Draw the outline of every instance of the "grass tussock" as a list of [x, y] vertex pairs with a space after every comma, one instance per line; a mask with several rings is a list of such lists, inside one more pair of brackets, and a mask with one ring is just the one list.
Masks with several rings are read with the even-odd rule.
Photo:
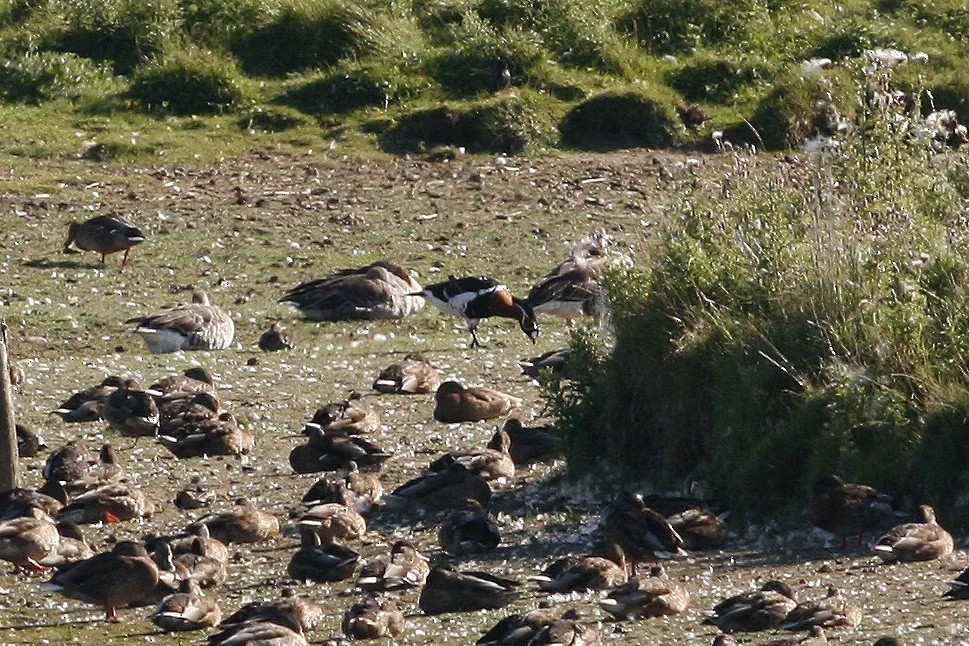
[[[304, 111], [299, 139], [315, 138], [319, 124], [346, 133], [342, 140], [384, 144], [365, 135], [377, 109], [388, 113], [380, 119], [398, 123], [449, 101], [460, 111], [471, 111], [509, 87], [532, 93], [528, 101], [542, 114], [581, 116], [590, 97], [644, 87], [673, 106], [697, 103], [712, 116], [708, 127], [695, 136], [663, 136], [646, 145], [695, 146], [716, 129], [777, 150], [800, 145], [817, 117], [816, 95], [832, 88], [815, 87], [819, 78], [804, 72], [805, 60], [828, 57], [833, 67], [820, 77], [831, 80], [864, 64], [867, 49], [894, 48], [917, 59], [897, 65], [896, 89], [913, 92], [931, 89], [935, 108], [955, 110], [961, 122], [969, 122], [969, 88], [963, 74], [969, 54], [965, 9], [960, 2], [938, 2], [930, 6], [904, 0], [862, 0], [845, 5], [749, 0], [733, 3], [624, 0], [595, 0], [579, 3], [563, 0], [430, 0], [404, 1], [216, 0], [45, 0], [37, 2], [0, 2], [0, 53], [13, 87], [0, 100], [32, 102], [70, 98], [78, 111], [110, 103], [115, 111], [140, 108], [124, 100], [146, 75], [170, 64], [173, 50], [209, 53], [212, 68], [237, 70], [255, 105]], [[110, 69], [115, 78], [111, 87], [88, 72], [70, 93], [43, 78], [59, 57], [63, 68]], [[250, 102], [215, 102], [238, 123], [248, 123]], [[615, 120], [612, 146], [624, 144], [624, 120]], [[562, 123], [560, 142], [572, 146], [570, 123]], [[837, 111], [851, 116], [853, 105], [835, 104]], [[643, 146], [640, 132], [628, 144]], [[671, 129], [683, 129], [675, 119]]]
[[920, 135], [912, 108], [894, 103], [875, 107], [861, 101], [860, 114], [844, 144], [820, 148], [805, 167], [780, 167], [769, 176], [748, 174], [744, 158], [737, 157], [735, 171], [724, 178], [719, 201], [694, 194], [689, 179], [683, 181], [684, 196], [657, 259], [650, 267], [613, 272], [608, 285], [614, 311], [615, 346], [607, 352], [580, 334], [575, 343], [583, 360], [581, 377], [548, 386], [548, 399], [570, 441], [570, 466], [577, 472], [601, 463], [634, 477], [672, 483], [699, 467], [711, 474], [716, 496], [746, 511], [771, 512], [802, 501], [815, 477], [833, 471], [919, 502], [929, 502], [969, 521], [961, 466], [969, 433], [965, 384], [969, 378], [969, 292], [965, 287], [969, 256], [964, 238], [965, 169], [948, 172], [929, 155], [930, 140]]

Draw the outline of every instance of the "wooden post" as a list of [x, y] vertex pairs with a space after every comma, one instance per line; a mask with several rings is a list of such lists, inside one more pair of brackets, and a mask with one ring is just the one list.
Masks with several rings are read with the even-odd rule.
[[13, 403], [7, 351], [7, 326], [4, 320], [0, 317], [0, 491], [6, 491], [18, 487], [18, 454]]

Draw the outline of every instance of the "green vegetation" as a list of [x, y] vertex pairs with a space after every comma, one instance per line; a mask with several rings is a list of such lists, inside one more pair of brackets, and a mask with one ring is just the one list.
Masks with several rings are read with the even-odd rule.
[[969, 256], [964, 238], [966, 165], [948, 169], [927, 154], [929, 141], [913, 133], [921, 121], [895, 102], [880, 109], [863, 109], [853, 132], [842, 144], [816, 151], [805, 165], [751, 175], [742, 164], [724, 178], [720, 199], [694, 189], [694, 179], [683, 181], [683, 196], [652, 265], [613, 273], [608, 284], [614, 307], [615, 346], [610, 350], [590, 331], [573, 341], [580, 358], [572, 380], [547, 384], [547, 397], [568, 437], [573, 471], [605, 463], [634, 477], [674, 483], [699, 466], [710, 472], [717, 497], [748, 511], [775, 513], [789, 505], [800, 506], [815, 477], [833, 471], [912, 500], [935, 503], [950, 519], [969, 520], [963, 494], [969, 484], [964, 466], [969, 458], [969, 292], [966, 288]]
[[[902, 63], [896, 76], [901, 91], [932, 91], [923, 108], [955, 109], [963, 123], [969, 120], [969, 87], [962, 73], [969, 55], [966, 8], [956, 0], [925, 5], [901, 0], [864, 0], [843, 4], [766, 0], [676, 2], [633, 0], [396, 0], [314, 1], [305, 0], [105, 0], [0, 0], [0, 101], [32, 105], [62, 101], [54, 110], [27, 111], [21, 132], [26, 140], [93, 114], [145, 113], [145, 127], [168, 131], [171, 116], [206, 117], [203, 128], [257, 128], [263, 115], [287, 115], [284, 119], [268, 118], [270, 132], [291, 131], [288, 141], [305, 142], [319, 137], [371, 149], [426, 151], [442, 143], [481, 151], [532, 152], [555, 147], [706, 146], [712, 130], [723, 130], [731, 140], [781, 149], [819, 130], [818, 96], [830, 97], [830, 108], [849, 118], [856, 108], [840, 81], [862, 62], [864, 50], [879, 47], [927, 53], [927, 64]], [[424, 129], [409, 124], [436, 110], [465, 115], [471, 136], [421, 139]], [[713, 118], [696, 133], [680, 126], [673, 109], [696, 103]], [[203, 154], [194, 138], [172, 139], [175, 154]], [[815, 57], [832, 58], [834, 70], [805, 71], [802, 62]], [[588, 117], [613, 110], [619, 113], [601, 124]], [[497, 124], [515, 126], [506, 136], [488, 130]], [[7, 151], [23, 153], [20, 141], [7, 142]], [[128, 152], [153, 156], [159, 150], [135, 148]], [[74, 154], [70, 147], [54, 148], [47, 153]], [[629, 120], [645, 113], [646, 119], [633, 127]]]

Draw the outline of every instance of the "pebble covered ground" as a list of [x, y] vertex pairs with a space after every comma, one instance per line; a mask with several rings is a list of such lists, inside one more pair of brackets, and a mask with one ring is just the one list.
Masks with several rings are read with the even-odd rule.
[[[386, 257], [417, 271], [425, 284], [452, 274], [493, 274], [519, 293], [567, 256], [569, 244], [596, 227], [603, 227], [640, 263], [648, 258], [669, 205], [681, 198], [688, 183], [713, 192], [739, 165], [730, 157], [677, 157], [644, 152], [562, 157], [545, 160], [464, 157], [450, 162], [298, 158], [267, 153], [210, 167], [97, 165], [82, 161], [45, 162], [9, 169], [0, 176], [0, 313], [11, 327], [10, 354], [27, 376], [15, 394], [18, 420], [40, 431], [51, 449], [77, 437], [94, 448], [107, 439], [116, 446], [131, 483], [147, 490], [158, 506], [152, 519], [85, 528], [88, 541], [99, 550], [118, 540], [175, 532], [208, 511], [227, 509], [239, 496], [247, 496], [288, 524], [301, 511], [300, 498], [317, 476], [293, 474], [285, 456], [303, 439], [297, 434], [318, 406], [363, 389], [382, 417], [372, 440], [394, 452], [380, 476], [387, 491], [420, 473], [429, 461], [447, 450], [484, 446], [502, 420], [448, 426], [432, 420], [432, 396], [391, 396], [368, 391], [375, 374], [408, 352], [422, 352], [446, 377], [497, 388], [524, 400], [514, 414], [529, 423], [547, 421], [539, 388], [519, 371], [518, 360], [568, 344], [569, 332], [560, 319], [544, 318], [538, 345], [532, 345], [511, 321], [482, 323], [483, 349], [473, 349], [461, 324], [429, 308], [405, 320], [324, 324], [300, 321], [295, 311], [274, 301], [298, 282]], [[700, 621], [718, 600], [775, 578], [789, 582], [801, 599], [820, 598], [831, 583], [864, 609], [859, 629], [828, 634], [832, 643], [871, 644], [880, 635], [897, 635], [910, 644], [969, 644], [969, 604], [940, 597], [969, 560], [962, 550], [939, 562], [883, 566], [866, 549], [838, 552], [805, 523], [733, 528], [726, 549], [696, 554], [669, 564], [668, 573], [688, 584], [691, 608], [679, 616], [636, 622], [613, 622], [599, 609], [595, 593], [547, 596], [526, 583], [527, 592], [506, 610], [424, 616], [416, 608], [417, 591], [400, 595], [409, 620], [401, 644], [469, 644], [508, 612], [532, 608], [545, 601], [582, 611], [585, 620], [599, 624], [606, 642], [628, 644], [708, 644], [717, 632]], [[176, 460], [161, 445], [119, 437], [101, 424], [67, 425], [47, 413], [71, 393], [111, 374], [132, 374], [146, 384], [197, 363], [214, 373], [224, 404], [256, 437], [256, 448], [249, 457]], [[460, 561], [461, 568], [485, 569], [523, 582], [557, 556], [588, 551], [611, 490], [565, 481], [560, 461], [524, 469], [497, 490], [493, 505], [503, 539], [496, 551]], [[5, 567], [0, 575], [0, 643], [184, 644], [205, 642], [203, 633], [163, 634], [147, 620], [150, 608], [122, 609], [122, 624], [104, 624], [101, 610], [40, 590], [45, 576], [14, 576]], [[285, 567], [299, 540], [286, 535], [268, 543], [233, 546], [228, 582], [210, 591], [227, 614], [248, 601], [274, 598], [287, 585], [325, 602], [329, 617], [308, 639], [315, 644], [339, 641], [342, 613], [361, 595], [353, 581], [308, 585], [288, 579]], [[234, 347], [221, 352], [150, 355], [121, 322], [179, 297], [189, 285], [203, 287], [234, 316], [238, 329]], [[101, 267], [95, 254], [68, 257], [61, 253], [67, 222], [111, 211], [125, 213], [145, 228], [149, 240], [132, 252], [133, 265], [122, 269], [114, 255]], [[350, 545], [369, 561], [401, 536], [415, 541], [434, 562], [449, 560], [435, 544], [440, 516], [413, 516], [377, 511], [364, 540]], [[180, 511], [171, 499], [195, 475], [218, 494], [210, 510]], [[287, 352], [262, 354], [254, 343], [274, 319], [295, 329], [299, 345]], [[22, 485], [38, 486], [44, 454], [22, 461]], [[743, 635], [743, 643], [767, 644], [779, 635]], [[740, 165], [775, 165], [767, 158]]]

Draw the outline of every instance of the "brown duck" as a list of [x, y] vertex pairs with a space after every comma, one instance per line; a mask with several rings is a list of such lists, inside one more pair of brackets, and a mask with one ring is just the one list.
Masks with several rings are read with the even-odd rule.
[[724, 633], [761, 631], [775, 629], [798, 605], [793, 591], [787, 584], [780, 581], [772, 580], [762, 585], [760, 589], [734, 595], [718, 603], [713, 609], [713, 613], [705, 619], [703, 623], [717, 626]]
[[0, 523], [0, 558], [13, 564], [16, 572], [39, 572], [48, 569], [43, 562], [56, 555], [60, 541], [60, 536], [53, 520], [44, 512], [36, 508], [31, 508], [31, 515], [12, 519]]
[[487, 504], [491, 496], [491, 490], [488, 482], [476, 474], [470, 472], [461, 463], [454, 463], [444, 471], [428, 473], [417, 477], [401, 485], [385, 497], [385, 503], [389, 509], [408, 509], [419, 508], [435, 511], [450, 509], [463, 504], [468, 498], [476, 500], [483, 505]]
[[606, 511], [601, 521], [606, 537], [620, 546], [626, 555], [634, 576], [637, 563], [641, 561], [652, 561], [677, 557], [686, 555], [682, 539], [663, 516], [646, 506], [641, 495], [626, 493], [615, 500]]
[[613, 589], [605, 598], [600, 601], [600, 605], [604, 610], [618, 619], [642, 619], [683, 613], [689, 605], [690, 595], [685, 585], [670, 578], [660, 564], [651, 567], [648, 575], [635, 578]]
[[393, 599], [379, 593], [373, 592], [367, 594], [345, 612], [342, 624], [342, 629], [345, 635], [351, 639], [376, 639], [386, 637], [396, 637], [402, 633], [405, 625], [405, 616]]
[[862, 609], [860, 605], [851, 602], [845, 598], [839, 589], [834, 586], [828, 586], [827, 594], [823, 599], [800, 603], [779, 623], [778, 628], [790, 630], [808, 630], [816, 626], [827, 629], [836, 627], [855, 628], [860, 624], [862, 616]]
[[105, 263], [106, 255], [123, 251], [122, 265], [127, 264], [131, 248], [145, 241], [146, 237], [138, 227], [116, 214], [109, 214], [94, 217], [82, 223], [70, 222], [67, 239], [64, 246], [64, 253], [77, 253], [71, 249], [72, 246], [81, 251], [95, 251], [101, 254], [101, 264]]
[[517, 582], [499, 577], [483, 572], [460, 572], [448, 567], [436, 566], [431, 569], [419, 598], [418, 605], [424, 614], [431, 615], [453, 612], [468, 612], [483, 609], [492, 609], [504, 607], [521, 595]]
[[188, 526], [188, 531], [193, 532], [197, 531], [199, 525], [207, 525], [211, 537], [225, 544], [252, 543], [273, 539], [278, 536], [280, 532], [279, 520], [272, 514], [258, 509], [248, 498], [239, 498], [232, 510], [208, 515]]
[[221, 611], [216, 600], [208, 597], [203, 594], [197, 581], [191, 577], [181, 582], [179, 591], [164, 598], [150, 617], [151, 621], [162, 629], [169, 632], [202, 630], [216, 626], [221, 620]]
[[359, 553], [345, 546], [335, 543], [323, 543], [316, 532], [300, 528], [301, 546], [293, 555], [287, 567], [287, 572], [290, 577], [298, 581], [331, 582], [342, 581], [352, 576], [360, 559]]
[[278, 322], [274, 322], [270, 328], [262, 333], [258, 341], [258, 347], [265, 352], [272, 352], [285, 350], [294, 348], [296, 345], [296, 335], [289, 329]]
[[808, 509], [808, 518], [812, 525], [837, 536], [843, 549], [848, 537], [853, 537], [860, 547], [863, 533], [869, 530], [888, 525], [893, 515], [889, 497], [881, 494], [874, 488], [863, 484], [845, 483], [838, 475], [830, 474], [818, 479], [813, 485], [810, 503]]
[[515, 464], [509, 452], [511, 441], [509, 434], [498, 430], [498, 447], [473, 450], [451, 452], [431, 462], [428, 470], [434, 472], [444, 471], [456, 462], [463, 465], [468, 471], [481, 477], [488, 481], [496, 480], [502, 482], [513, 477], [515, 473]]
[[433, 415], [435, 420], [445, 423], [455, 423], [485, 420], [507, 415], [510, 410], [521, 403], [520, 399], [492, 389], [483, 387], [466, 387], [454, 380], [447, 380], [439, 386], [435, 394], [435, 407]]
[[921, 561], [938, 559], [952, 553], [954, 547], [953, 536], [936, 522], [934, 508], [923, 504], [919, 509], [921, 522], [901, 524], [895, 527], [877, 541], [874, 547], [875, 553], [886, 563]]
[[103, 486], [89, 491], [74, 499], [58, 513], [58, 520], [77, 524], [112, 523], [141, 518], [148, 518], [154, 513], [154, 504], [151, 498], [142, 491], [127, 483], [121, 482]]
[[441, 525], [438, 535], [438, 543], [444, 551], [452, 555], [461, 555], [481, 553], [495, 549], [500, 542], [500, 534], [497, 524], [478, 501], [473, 499], [467, 499], [462, 507], [450, 513]]
[[547, 592], [564, 593], [576, 591], [607, 590], [617, 587], [627, 581], [625, 556], [619, 546], [610, 541], [604, 541], [597, 545], [592, 553], [584, 556], [560, 558], [553, 562], [538, 575], [530, 578], [538, 582], [539, 588]]
[[356, 584], [365, 590], [397, 590], [422, 586], [425, 582], [430, 570], [429, 560], [419, 552], [414, 544], [406, 540], [400, 539], [392, 545], [390, 553], [380, 555], [362, 567]]
[[396, 394], [422, 394], [434, 392], [440, 384], [441, 380], [439, 371], [435, 368], [420, 354], [408, 354], [403, 360], [387, 367], [378, 375], [373, 384], [373, 389], [383, 393]]
[[551, 426], [527, 427], [517, 418], [509, 418], [501, 429], [497, 431], [488, 444], [488, 448], [500, 450], [504, 442], [504, 435], [508, 436], [510, 443], [507, 452], [511, 457], [516, 467], [528, 465], [533, 463], [546, 461], [562, 455], [563, 443], [561, 436], [553, 432]]
[[97, 554], [92, 557], [59, 570], [43, 588], [59, 592], [70, 598], [105, 607], [106, 621], [120, 622], [116, 609], [147, 596], [155, 587], [158, 581], [159, 570], [142, 544], [130, 541], [122, 541], [115, 544], [111, 551]]

